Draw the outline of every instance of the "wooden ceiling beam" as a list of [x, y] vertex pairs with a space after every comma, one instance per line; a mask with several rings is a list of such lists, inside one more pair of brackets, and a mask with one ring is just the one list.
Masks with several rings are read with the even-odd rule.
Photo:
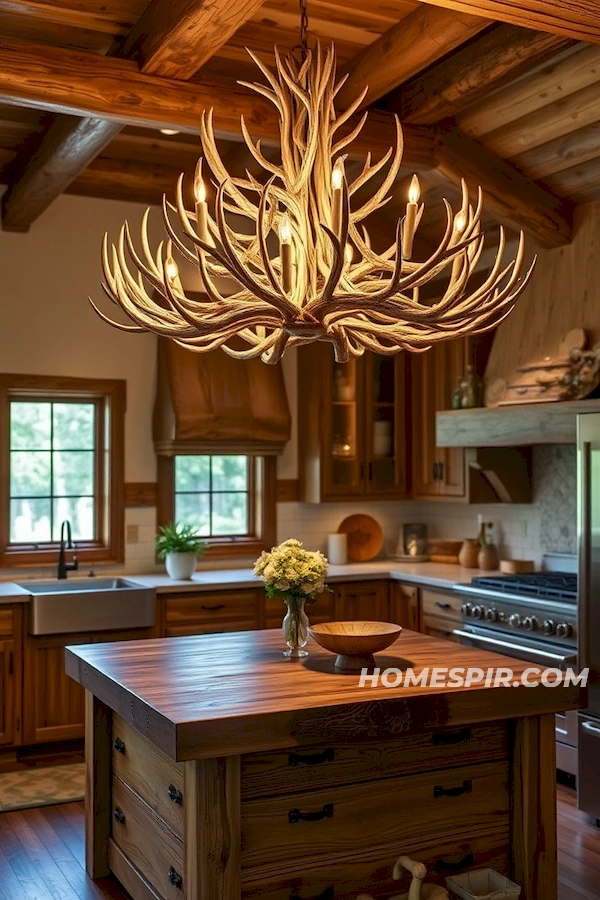
[[458, 186], [463, 177], [474, 200], [478, 185], [483, 189], [485, 208], [493, 213], [498, 221], [512, 228], [522, 229], [534, 237], [538, 243], [545, 247], [558, 247], [569, 243], [572, 239], [573, 215], [574, 208], [571, 203], [556, 196], [549, 190], [531, 181], [513, 166], [462, 132], [453, 124], [449, 122], [439, 129], [440, 140], [437, 153], [437, 171]]
[[[102, 117], [119, 123], [157, 128], [168, 127], [197, 134], [201, 110], [214, 107], [215, 135], [235, 140], [241, 140], [240, 116], [243, 115], [251, 135], [267, 143], [277, 143], [279, 136], [277, 112], [271, 103], [229, 80], [212, 78], [201, 83], [184, 82], [142, 74], [134, 62], [28, 43], [15, 39], [2, 39], [0, 43], [0, 99], [36, 108], [82, 116]], [[391, 113], [373, 109], [359, 137], [349, 149], [356, 155], [371, 150], [374, 155], [384, 152], [395, 142], [395, 123]], [[407, 125], [404, 129], [404, 163], [414, 168], [430, 168], [434, 163], [435, 132], [430, 127]]]
[[401, 121], [425, 124], [431, 124], [454, 115], [486, 95], [490, 91], [518, 78], [577, 45], [575, 41], [560, 36], [503, 24], [495, 27], [425, 72], [402, 85], [386, 97], [386, 108], [400, 116]]
[[557, 34], [574, 40], [600, 43], [600, 21], [597, 0], [553, 0], [424, 0], [425, 3], [457, 12], [481, 16], [486, 18], [535, 30]]
[[[189, 0], [176, 4], [170, 0], [153, 0], [132, 30], [119, 55], [135, 59], [143, 72], [184, 79], [194, 74], [201, 66], [261, 4], [262, 0]], [[123, 127], [121, 122], [95, 116], [78, 118], [60, 114], [49, 128], [33, 154], [24, 158], [2, 199], [2, 229], [10, 231], [26, 232], [32, 223], [104, 149]]]
[[153, 0], [126, 39], [120, 55], [137, 61], [142, 72], [183, 80], [190, 79], [262, 5], [265, 0], [179, 0], [178, 4], [170, 0]]
[[391, 28], [362, 50], [344, 66], [343, 73], [349, 73], [349, 77], [338, 95], [336, 102], [340, 109], [347, 108], [368, 84], [369, 90], [362, 106], [368, 106], [393, 89], [464, 43], [489, 25], [488, 19], [423, 5]]

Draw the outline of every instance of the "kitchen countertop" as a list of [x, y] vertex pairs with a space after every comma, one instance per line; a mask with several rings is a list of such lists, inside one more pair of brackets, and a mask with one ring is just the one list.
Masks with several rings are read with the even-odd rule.
[[[403, 563], [392, 560], [378, 560], [373, 562], [354, 563], [338, 566], [329, 566], [328, 583], [382, 579], [398, 580], [407, 583], [442, 589], [450, 589], [457, 584], [468, 584], [474, 576], [498, 573], [452, 565], [428, 562], [418, 563]], [[159, 593], [175, 593], [252, 588], [261, 587], [262, 581], [254, 576], [252, 568], [197, 570], [190, 580], [175, 580], [164, 574], [127, 574], [119, 576], [147, 587], [155, 587]], [[15, 582], [0, 582], [0, 606], [18, 603], [28, 603], [31, 595], [25, 589]], [[32, 581], [49, 579], [26, 579]]]
[[[362, 581], [376, 579], [390, 579], [420, 585], [443, 589], [450, 589], [456, 584], [468, 584], [474, 576], [494, 574], [483, 570], [466, 568], [456, 565], [427, 562], [419, 563], [407, 563], [390, 560], [377, 561], [329, 566], [327, 582]], [[137, 575], [128, 577], [148, 587], [155, 587], [161, 593], [174, 592], [250, 588], [260, 586], [263, 582], [254, 576], [251, 568], [243, 569], [202, 570], [196, 571], [190, 580], [173, 580], [166, 575]]]

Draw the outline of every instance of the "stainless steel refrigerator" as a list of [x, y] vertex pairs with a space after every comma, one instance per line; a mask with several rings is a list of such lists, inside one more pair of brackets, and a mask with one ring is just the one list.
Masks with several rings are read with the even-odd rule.
[[[578, 457], [578, 662], [580, 669], [589, 666], [591, 673], [600, 671], [600, 413], [579, 414], [577, 423]], [[600, 819], [600, 685], [590, 684], [588, 709], [578, 712], [578, 741], [579, 745], [578, 778], [578, 804], [580, 809]]]

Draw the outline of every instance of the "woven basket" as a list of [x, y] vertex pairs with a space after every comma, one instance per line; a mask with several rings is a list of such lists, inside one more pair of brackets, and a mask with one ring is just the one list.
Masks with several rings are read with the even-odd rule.
[[482, 869], [468, 872], [446, 878], [446, 886], [451, 893], [465, 900], [518, 900], [521, 890], [519, 886], [503, 875], [491, 869]]

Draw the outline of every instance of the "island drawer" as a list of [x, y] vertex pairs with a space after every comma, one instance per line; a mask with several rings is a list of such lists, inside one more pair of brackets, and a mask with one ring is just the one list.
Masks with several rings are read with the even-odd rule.
[[184, 811], [185, 807], [184, 788], [184, 766], [170, 759], [128, 723], [116, 714], [112, 716], [112, 772], [142, 798], [145, 802], [178, 836], [183, 837]]
[[391, 777], [399, 775], [508, 758], [508, 736], [505, 722], [493, 722], [436, 731], [423, 734], [411, 734], [393, 740], [363, 743], [321, 744], [288, 750], [244, 755], [241, 760], [241, 788], [242, 798], [262, 797], [304, 790], [308, 781], [312, 789]]
[[185, 885], [183, 881], [183, 842], [163, 823], [156, 817], [151, 809], [131, 790], [117, 778], [113, 778], [112, 791], [112, 836], [115, 843], [164, 900], [185, 900]]
[[367, 853], [368, 848], [387, 849], [391, 856], [410, 843], [420, 839], [438, 840], [456, 832], [509, 827], [509, 764], [505, 761], [415, 775], [242, 802], [241, 809], [242, 841], [242, 867], [247, 869], [260, 868], [274, 863], [297, 862], [300, 858], [307, 864], [323, 864], [324, 860], [344, 859], [353, 852]]
[[510, 876], [510, 831], [507, 823], [500, 827], [474, 830], [467, 826], [459, 829], [454, 827], [434, 842], [410, 837], [397, 847], [376, 848], [365, 854], [362, 847], [360, 852], [335, 862], [326, 860], [317, 865], [303, 865], [303, 861], [296, 859], [289, 865], [279, 863], [250, 871], [242, 871], [242, 900], [356, 900], [357, 894], [366, 892], [378, 897], [392, 897], [407, 890], [410, 883], [410, 875], [404, 871], [401, 881], [392, 879], [393, 866], [399, 855], [404, 854], [424, 864], [428, 873], [427, 882], [445, 885], [445, 877], [468, 869], [491, 868]]

